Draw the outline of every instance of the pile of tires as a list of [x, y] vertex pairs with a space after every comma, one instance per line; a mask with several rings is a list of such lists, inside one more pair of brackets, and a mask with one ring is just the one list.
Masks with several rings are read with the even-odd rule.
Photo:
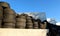
[[15, 28], [16, 18], [16, 16], [14, 10], [13, 10], [9, 8], [5, 8], [4, 11], [3, 15], [4, 13], [3, 18], [4, 16], [3, 23], [3, 28]]
[[46, 29], [46, 24], [48, 23], [39, 21], [41, 19], [36, 20], [31, 16], [28, 15], [23, 13], [21, 14], [16, 14], [14, 10], [10, 8], [10, 5], [6, 2], [0, 2], [0, 27], [5, 28], [20, 28], [24, 29], [22, 28], [33, 29], [38, 29], [38, 28], [42, 29]]

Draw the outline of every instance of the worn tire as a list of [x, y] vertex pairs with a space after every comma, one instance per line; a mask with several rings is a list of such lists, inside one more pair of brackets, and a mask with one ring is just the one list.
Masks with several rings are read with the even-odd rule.
[[29, 16], [26, 17], [27, 20], [31, 20], [32, 18]]
[[32, 20], [27, 20], [26, 19], [27, 23], [32, 23]]
[[3, 9], [0, 5], [0, 20], [3, 19]]
[[33, 26], [26, 26], [26, 29], [33, 29]]
[[16, 17], [17, 16], [13, 15], [6, 14], [5, 16], [4, 14], [4, 19], [16, 19]]
[[14, 19], [4, 19], [3, 22], [8, 23], [16, 23], [16, 20]]
[[7, 8], [5, 9], [4, 10], [4, 17], [3, 22], [15, 23], [16, 21], [16, 15], [14, 14], [16, 14], [12, 9], [8, 8]]
[[19, 22], [26, 22], [26, 19], [20, 18], [16, 18], [16, 21]]
[[33, 23], [26, 23], [26, 28], [31, 29], [33, 28]]
[[40, 26], [41, 29], [46, 29], [46, 25], [41, 23]]
[[3, 28], [15, 28], [15, 23], [4, 23]]
[[9, 8], [5, 8], [7, 9], [4, 9], [4, 14], [11, 14], [15, 15], [16, 14], [14, 10]]
[[38, 26], [38, 22], [37, 21], [35, 22], [34, 20], [33, 28], [36, 29], [34, 28], [38, 29], [39, 27]]
[[13, 15], [8, 15], [4, 16], [3, 22], [8, 22], [15, 23], [16, 21], [16, 17]]
[[0, 5], [4, 8], [5, 8], [9, 7], [10, 9], [10, 5], [6, 2], [0, 2]]
[[26, 25], [26, 22], [16, 22], [16, 27], [21, 28], [19, 27], [24, 27], [25, 29]]

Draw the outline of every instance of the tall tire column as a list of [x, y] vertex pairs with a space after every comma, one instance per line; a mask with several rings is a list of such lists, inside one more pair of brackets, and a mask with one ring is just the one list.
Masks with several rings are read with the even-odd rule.
[[29, 29], [33, 29], [33, 25], [32, 18], [31, 16], [27, 16], [26, 21], [27, 19], [26, 24], [26, 28]]
[[2, 23], [3, 15], [3, 9], [0, 5], [0, 29], [2, 27]]
[[16, 16], [14, 10], [13, 10], [9, 8], [5, 8], [4, 11], [4, 15], [3, 24], [3, 28], [15, 28], [16, 18]]
[[38, 29], [39, 27], [38, 26], [38, 22], [39, 21], [35, 20], [32, 22], [34, 23], [33, 26], [34, 29]]
[[17, 15], [16, 20], [16, 28], [25, 29], [26, 25], [26, 15], [25, 17], [22, 13], [21, 15]]
[[41, 23], [40, 24], [40, 28], [42, 29], [46, 29], [46, 26], [47, 22], [43, 22]]

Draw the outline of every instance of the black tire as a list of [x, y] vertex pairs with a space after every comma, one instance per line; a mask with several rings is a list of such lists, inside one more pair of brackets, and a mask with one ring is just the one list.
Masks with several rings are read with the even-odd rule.
[[4, 19], [16, 19], [16, 16], [14, 15], [4, 15]]
[[27, 20], [26, 19], [27, 23], [32, 23], [32, 20]]
[[34, 25], [31, 24], [26, 24], [27, 27], [32, 26]]
[[3, 19], [3, 9], [0, 5], [0, 20]]
[[24, 27], [25, 29], [26, 25], [26, 22], [17, 22], [16, 25], [16, 27], [21, 28], [19, 27]]
[[15, 23], [16, 21], [16, 15], [14, 14], [16, 14], [12, 9], [8, 8], [4, 9], [4, 14], [3, 12], [4, 16], [3, 22]]
[[32, 27], [35, 29], [40, 29], [37, 27]]
[[38, 22], [34, 22], [33, 27], [34, 29], [38, 29], [39, 27], [38, 26]]
[[8, 22], [15, 23], [16, 21], [16, 17], [13, 15], [8, 15], [4, 16], [3, 22]]
[[26, 29], [33, 29], [33, 26], [27, 26]]
[[16, 20], [14, 19], [4, 19], [3, 22], [8, 23], [16, 23]]
[[7, 9], [4, 9], [4, 14], [11, 14], [15, 15], [16, 14], [14, 10], [9, 8], [5, 8]]
[[26, 19], [26, 16], [21, 16], [20, 14], [20, 18]]
[[30, 28], [29, 29], [33, 28], [33, 23], [26, 23], [26, 28]]
[[30, 20], [33, 19], [29, 16], [25, 18], [28, 20]]
[[17, 14], [16, 18], [19, 18], [26, 19], [26, 16], [24, 16]]
[[41, 23], [40, 26], [41, 29], [46, 29], [46, 25]]
[[0, 2], [0, 5], [4, 8], [5, 8], [9, 7], [10, 9], [10, 5], [6, 2]]
[[16, 21], [19, 22], [26, 22], [26, 19], [20, 18], [16, 18]]
[[5, 24], [1, 27], [6, 28], [15, 28], [15, 23], [3, 23]]

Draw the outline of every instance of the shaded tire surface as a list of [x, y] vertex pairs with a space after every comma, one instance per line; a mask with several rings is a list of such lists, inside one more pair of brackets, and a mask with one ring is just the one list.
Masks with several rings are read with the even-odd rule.
[[0, 21], [3, 17], [3, 9], [0, 5]]
[[3, 23], [5, 24], [1, 27], [6, 28], [15, 28], [15, 23]]

